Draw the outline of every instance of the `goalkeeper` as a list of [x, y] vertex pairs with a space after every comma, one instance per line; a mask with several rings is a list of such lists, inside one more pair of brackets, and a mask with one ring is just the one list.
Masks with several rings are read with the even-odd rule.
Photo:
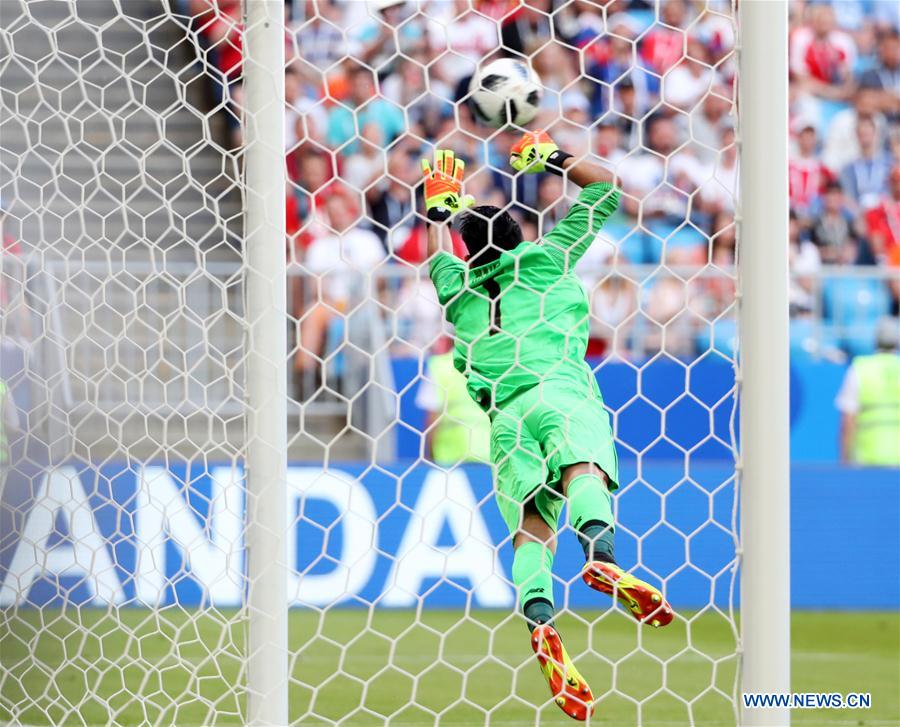
[[[507, 212], [491, 206], [475, 206], [472, 197], [462, 195], [464, 163], [450, 151], [437, 150], [434, 169], [423, 159], [431, 277], [447, 319], [455, 326], [454, 365], [466, 376], [469, 393], [491, 418], [491, 459], [496, 468], [496, 501], [511, 534], [515, 551], [512, 573], [537, 657], [557, 703], [568, 715], [584, 721], [593, 710], [591, 690], [571, 662], [553, 625], [554, 608], [551, 574], [558, 520], [567, 499], [571, 523], [587, 558], [581, 577], [589, 587], [618, 598], [638, 620], [658, 627], [672, 621], [673, 612], [657, 589], [625, 572], [615, 561], [611, 492], [617, 488], [617, 459], [608, 418], [593, 374], [585, 359], [589, 324], [588, 296], [573, 269], [620, 200], [612, 173], [597, 164], [575, 158], [560, 149], [544, 131], [527, 132], [512, 148], [510, 162], [515, 171], [527, 174], [546, 172], [564, 176], [584, 189], [567, 214], [540, 242], [523, 241], [519, 225]], [[447, 224], [455, 220], [468, 252], [467, 263], [454, 256]]]

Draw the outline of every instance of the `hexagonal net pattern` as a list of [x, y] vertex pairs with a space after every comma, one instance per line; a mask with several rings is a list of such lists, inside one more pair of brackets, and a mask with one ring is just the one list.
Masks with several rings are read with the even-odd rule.
[[[561, 724], [567, 721], [548, 689], [519, 609], [507, 495], [520, 513], [529, 492], [540, 491], [559, 524], [552, 579], [555, 622], [573, 661], [593, 690], [594, 720], [633, 724], [732, 724], [738, 648], [734, 611], [737, 541], [734, 448], [736, 121], [735, 14], [731, 2], [520, 0], [294, 1], [284, 3], [285, 68], [271, 75], [285, 89], [284, 139], [267, 140], [285, 155], [287, 419], [285, 531], [288, 614], [288, 713], [291, 724]], [[246, 110], [245, 0], [5, 0], [0, 3], [0, 195], [2, 199], [2, 472], [0, 504], [0, 719], [16, 724], [242, 724], [248, 720], [249, 586], [246, 539], [254, 511], [246, 488], [248, 331], [245, 208], [254, 191], [241, 181], [255, 116]], [[511, 215], [537, 267], [550, 265], [559, 230], [581, 225], [548, 283], [504, 252], [506, 278], [480, 280], [465, 261], [453, 295], [434, 287], [420, 162], [440, 147], [466, 162], [464, 192]], [[524, 127], [485, 127], [472, 110], [470, 78], [498, 57], [519, 59], [538, 73], [543, 91], [531, 129], [544, 128], [563, 151], [614, 174], [619, 205], [579, 223], [575, 175], [517, 173], [508, 160]], [[618, 487], [612, 498], [617, 562], [661, 591], [677, 615], [664, 629], [636, 623], [628, 608], [582, 583], [583, 553], [569, 520], [562, 473], [578, 461], [598, 464]], [[445, 243], [464, 262], [476, 243], [454, 223]], [[477, 407], [459, 370], [488, 383]], [[500, 420], [514, 421], [512, 445], [498, 446]]]

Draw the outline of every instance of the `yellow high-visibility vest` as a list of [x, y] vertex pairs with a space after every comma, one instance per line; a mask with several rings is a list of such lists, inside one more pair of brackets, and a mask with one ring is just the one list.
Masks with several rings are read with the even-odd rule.
[[857, 416], [854, 449], [854, 457], [857, 464], [900, 467], [900, 356], [889, 352], [881, 352], [855, 358], [852, 365], [858, 384], [860, 409]]
[[428, 362], [428, 376], [434, 383], [439, 393], [441, 408], [432, 436], [432, 453], [434, 461], [443, 466], [466, 461], [490, 461], [490, 419], [467, 393], [465, 377], [453, 366], [453, 352], [431, 356]]

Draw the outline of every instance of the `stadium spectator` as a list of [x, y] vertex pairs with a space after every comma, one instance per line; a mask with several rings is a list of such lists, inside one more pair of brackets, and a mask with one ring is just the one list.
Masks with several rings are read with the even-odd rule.
[[886, 264], [889, 273], [887, 281], [887, 285], [890, 297], [890, 304], [889, 311], [891, 316], [900, 317], [900, 245], [895, 245], [887, 255]]
[[439, 14], [433, 15], [427, 27], [430, 52], [437, 55], [437, 60], [430, 73], [453, 89], [464, 79], [471, 77], [478, 64], [500, 45], [499, 31], [497, 23], [472, 8], [467, 0], [453, 0], [453, 3], [440, 3], [435, 9]]
[[891, 168], [891, 158], [877, 144], [875, 124], [870, 117], [863, 117], [857, 121], [857, 139], [861, 155], [843, 169], [840, 180], [848, 200], [855, 211], [867, 211], [879, 204], [881, 196], [886, 188]]
[[855, 219], [846, 203], [841, 185], [835, 181], [830, 181], [826, 185], [819, 210], [812, 228], [812, 238], [819, 249], [822, 260], [827, 263], [856, 263], [858, 250], [853, 226]]
[[708, 3], [702, 10], [698, 19], [694, 26], [696, 35], [704, 44], [710, 54], [710, 61], [716, 65], [718, 73], [731, 83], [735, 73], [735, 60], [732, 54], [735, 43], [735, 26], [731, 18], [724, 12], [721, 3], [718, 7], [713, 3]]
[[243, 29], [241, 23], [241, 0], [191, 0], [190, 10], [195, 19], [194, 27], [198, 30], [197, 36], [213, 90], [216, 106], [221, 108], [228, 128], [229, 142], [234, 149], [243, 144], [240, 123], [242, 99], [241, 77], [243, 57]]
[[870, 118], [874, 123], [876, 131], [876, 147], [883, 148], [887, 135], [887, 122], [885, 116], [878, 111], [878, 91], [870, 86], [860, 86], [853, 98], [853, 107], [840, 111], [831, 119], [826, 138], [823, 161], [830, 170], [840, 170], [860, 156], [860, 151], [857, 133], [857, 126], [860, 118]]
[[556, 42], [550, 42], [539, 50], [532, 56], [531, 63], [540, 76], [544, 90], [542, 105], [555, 116], [559, 112], [560, 106], [559, 98], [561, 93], [572, 85], [579, 78], [578, 57], [571, 50]]
[[452, 339], [442, 336], [435, 345], [434, 352], [429, 356], [425, 365], [425, 373], [416, 395], [416, 405], [426, 412], [425, 439], [426, 456], [438, 464], [447, 467], [471, 461], [490, 462], [490, 419], [468, 394], [466, 379], [453, 365]]
[[682, 0], [670, 0], [660, 5], [660, 15], [661, 23], [653, 26], [652, 30], [644, 36], [640, 44], [640, 53], [643, 60], [648, 66], [662, 76], [680, 61], [684, 54], [685, 39], [688, 16], [686, 3]]
[[734, 265], [736, 249], [736, 231], [733, 211], [719, 211], [713, 218], [710, 228], [710, 239], [712, 246], [712, 263], [726, 269]]
[[505, 52], [514, 55], [524, 55], [529, 56], [536, 50], [547, 42], [553, 35], [551, 24], [551, 16], [553, 0], [531, 0], [527, 3], [505, 3], [506, 7], [502, 12], [501, 29], [502, 48]]
[[[590, 150], [618, 172], [627, 195], [606, 230], [620, 246], [622, 261], [646, 263], [666, 263], [733, 265], [734, 256], [733, 192], [738, 178], [730, 115], [733, 105], [733, 25], [725, 4], [702, 6], [677, 0], [659, 4], [657, 22], [651, 4], [616, 0], [603, 6], [542, 0], [519, 4], [503, 0], [453, 1], [416, 4], [399, 0], [352, 3], [305, 0], [291, 34], [285, 84], [287, 111], [285, 138], [290, 178], [289, 229], [297, 232], [292, 256], [299, 261], [313, 244], [329, 237], [327, 197], [346, 188], [367, 193], [368, 224], [395, 258], [413, 265], [424, 262], [423, 240], [411, 200], [419, 175], [412, 163], [386, 169], [384, 150], [401, 139], [413, 148], [439, 138], [469, 160], [467, 189], [486, 203], [514, 193], [523, 226], [538, 237], [537, 219], [521, 213], [536, 206], [551, 218], [563, 193], [558, 182], [504, 175], [506, 136], [475, 123], [465, 105], [452, 106], [466, 91], [469, 75], [479, 61], [510, 52], [527, 54], [548, 88], [537, 124], [550, 125], [568, 148]], [[900, 264], [897, 199], [889, 170], [900, 160], [898, 18], [892, 3], [822, 2], [793, 4], [790, 56], [790, 110], [793, 139], [790, 159], [792, 296], [818, 311], [821, 285], [812, 285], [821, 264], [861, 263]], [[188, 0], [198, 37], [221, 82], [216, 97], [227, 100], [232, 128], [239, 116], [241, 27], [236, 0]], [[702, 295], [725, 295], [704, 284]], [[390, 294], [410, 295], [403, 284]], [[609, 263], [605, 254], [595, 261], [600, 267]], [[667, 300], [665, 283], [656, 297]]]
[[[635, 62], [634, 44], [637, 32], [633, 22], [624, 14], [617, 14], [609, 22], [611, 34], [597, 34], [584, 49], [587, 62], [586, 75], [597, 82], [592, 85], [591, 111], [594, 117], [601, 117], [609, 111], [624, 111], [634, 118], [642, 118], [654, 103], [658, 95], [660, 83], [659, 77], [644, 67], [640, 59]], [[627, 111], [622, 108], [622, 100], [618, 97], [626, 81], [630, 97]]]
[[626, 155], [621, 142], [621, 128], [608, 120], [600, 122], [596, 127], [593, 146], [593, 153], [610, 168], [615, 168]]
[[346, 194], [333, 190], [325, 198], [324, 205], [316, 211], [324, 217], [321, 223], [327, 233], [315, 239], [309, 247], [303, 265], [306, 271], [314, 277], [313, 297], [316, 302], [305, 310], [299, 324], [299, 345], [296, 350], [294, 362], [295, 372], [303, 374], [314, 372], [324, 352], [327, 330], [334, 317], [348, 311], [353, 300], [362, 295], [373, 295], [372, 274], [387, 255], [376, 233], [360, 227], [360, 212], [354, 201]]
[[704, 179], [699, 196], [704, 212], [709, 215], [714, 215], [720, 212], [734, 212], [737, 197], [739, 181], [738, 176], [738, 152], [735, 140], [735, 133], [732, 125], [723, 125], [720, 142], [721, 151], [717, 162], [712, 166], [710, 171], [703, 172]]
[[[301, 96], [302, 89], [299, 69], [292, 64], [285, 69], [285, 101], [284, 142], [285, 150], [289, 151], [296, 147], [300, 140], [307, 138], [307, 128], [304, 123], [304, 116], [309, 114], [313, 123], [316, 124], [316, 117], [303, 102], [308, 100]], [[317, 131], [314, 127], [313, 134]]]
[[312, 80], [318, 81], [321, 73], [326, 71], [342, 59], [346, 51], [343, 32], [341, 28], [341, 13], [337, 6], [333, 3], [322, 0], [305, 0], [303, 16], [293, 33], [294, 49], [293, 55], [296, 60], [312, 68], [302, 68], [301, 72]]
[[687, 309], [688, 296], [686, 283], [671, 275], [660, 275], [650, 285], [644, 287], [645, 298], [640, 307], [643, 314], [636, 323], [642, 334], [636, 342], [636, 353], [652, 356], [662, 351], [672, 357], [689, 358], [694, 352], [694, 337], [696, 326], [696, 319]]
[[371, 227], [380, 239], [387, 252], [392, 252], [402, 247], [416, 225], [414, 192], [421, 177], [421, 172], [418, 166], [420, 154], [418, 149], [410, 148], [404, 153], [396, 152], [389, 155], [387, 175], [381, 178], [378, 184], [371, 186], [366, 194]]
[[699, 161], [685, 150], [678, 150], [679, 143], [678, 132], [673, 120], [658, 115], [647, 122], [647, 150], [634, 152], [621, 161], [617, 169], [625, 192], [623, 208], [641, 228], [641, 233], [631, 237], [625, 255], [634, 262], [658, 262], [665, 244], [668, 261], [695, 259], [704, 246], [705, 238], [697, 229], [686, 224], [689, 214], [691, 196], [703, 183], [708, 176]]
[[790, 154], [789, 165], [789, 191], [791, 208], [800, 216], [807, 219], [811, 217], [827, 184], [834, 180], [834, 176], [820, 159], [818, 139], [815, 124], [811, 119], [800, 119], [794, 125], [796, 136], [795, 150]]
[[870, 243], [873, 255], [879, 260], [891, 259], [895, 251], [900, 245], [900, 165], [896, 165], [891, 171], [889, 177], [889, 194], [884, 195], [876, 206], [867, 212], [865, 219]]
[[629, 337], [634, 324], [634, 319], [637, 308], [637, 288], [633, 282], [620, 275], [614, 273], [605, 277], [591, 290], [590, 297], [591, 308], [590, 331], [591, 343], [588, 354], [616, 354], [622, 356], [627, 355], [630, 343]]
[[645, 113], [641, 111], [638, 94], [630, 74], [617, 83], [613, 100], [613, 109], [602, 117], [604, 122], [616, 124], [621, 129], [624, 149], [633, 149], [639, 146], [641, 142], [641, 120], [647, 117]]
[[881, 32], [878, 42], [878, 54], [877, 61], [873, 66], [862, 73], [859, 80], [860, 85], [877, 91], [876, 106], [878, 110], [887, 116], [892, 123], [900, 123], [900, 33], [897, 28], [887, 28]]
[[812, 311], [815, 304], [814, 296], [815, 280], [821, 270], [821, 257], [818, 247], [802, 234], [802, 228], [795, 211], [791, 209], [789, 224], [789, 260], [791, 275], [789, 296], [792, 310], [801, 310]]
[[590, 114], [590, 104], [586, 96], [576, 87], [561, 94], [560, 99], [562, 113], [559, 119], [547, 127], [559, 144], [564, 146], [577, 156], [583, 155], [589, 152], [590, 148], [591, 119]]
[[193, 0], [194, 12], [201, 35], [205, 38], [212, 53], [216, 67], [226, 81], [231, 82], [240, 77], [243, 58], [242, 44], [241, 5], [240, 0]]
[[453, 107], [450, 100], [453, 94], [452, 87], [436, 78], [428, 79], [425, 67], [426, 59], [423, 54], [414, 58], [404, 58], [399, 61], [397, 72], [386, 78], [382, 84], [382, 95], [399, 107], [405, 109], [412, 127], [419, 126], [423, 136], [430, 136], [437, 131], [436, 126], [442, 118], [453, 118]]
[[313, 213], [323, 206], [329, 184], [333, 177], [333, 160], [329, 154], [300, 148], [295, 156], [297, 163], [297, 176], [294, 184], [289, 185], [289, 192], [296, 200], [296, 214], [301, 223], [301, 233], [298, 242], [304, 249], [313, 239], [321, 233], [321, 226], [318, 222], [318, 216]]
[[369, 0], [369, 2], [356, 4], [369, 11], [364, 21], [358, 24], [353, 24], [350, 34], [349, 56], [360, 61], [376, 71], [380, 80], [396, 71], [398, 63], [403, 56], [413, 56], [427, 48], [427, 38], [422, 18], [415, 13], [415, 8], [405, 0]]
[[841, 415], [840, 438], [841, 459], [845, 462], [868, 466], [900, 467], [900, 357], [897, 350], [900, 339], [899, 321], [895, 318], [884, 318], [879, 323], [876, 338], [877, 350], [875, 354], [856, 356], [848, 368], [834, 404]]
[[329, 114], [327, 140], [331, 147], [339, 149], [340, 153], [345, 156], [357, 152], [359, 145], [356, 129], [372, 124], [380, 130], [383, 145], [387, 146], [405, 131], [405, 121], [403, 113], [400, 108], [377, 93], [375, 79], [371, 70], [365, 66], [357, 63], [350, 63], [347, 70], [349, 97], [349, 106], [342, 103], [335, 106]]
[[693, 38], [688, 40], [687, 55], [680, 59], [662, 78], [662, 101], [678, 109], [690, 112], [696, 108], [720, 80], [716, 72], [710, 65], [711, 59], [709, 51], [699, 39]]
[[360, 143], [357, 153], [347, 156], [342, 166], [340, 176], [351, 188], [363, 191], [368, 195], [371, 184], [379, 177], [384, 174], [386, 161], [381, 129], [375, 123], [369, 123], [361, 128], [360, 135]]
[[828, 5], [816, 4], [808, 8], [809, 21], [793, 31], [790, 38], [790, 68], [794, 82], [815, 96], [832, 101], [844, 101], [851, 94], [852, 74], [856, 58], [856, 47], [851, 35], [836, 27], [834, 8]]
[[721, 149], [721, 140], [722, 130], [733, 123], [729, 115], [733, 106], [730, 89], [721, 83], [713, 87], [691, 114], [677, 116], [678, 122], [684, 136], [689, 136], [694, 143], [692, 147], [701, 162], [708, 165], [715, 162]]

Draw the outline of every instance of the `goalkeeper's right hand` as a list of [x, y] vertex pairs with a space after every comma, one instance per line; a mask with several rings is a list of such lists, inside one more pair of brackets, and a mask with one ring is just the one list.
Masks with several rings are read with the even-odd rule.
[[526, 132], [510, 150], [510, 164], [517, 171], [530, 174], [548, 171], [561, 172], [563, 162], [569, 155], [561, 151], [549, 134], [541, 129]]

